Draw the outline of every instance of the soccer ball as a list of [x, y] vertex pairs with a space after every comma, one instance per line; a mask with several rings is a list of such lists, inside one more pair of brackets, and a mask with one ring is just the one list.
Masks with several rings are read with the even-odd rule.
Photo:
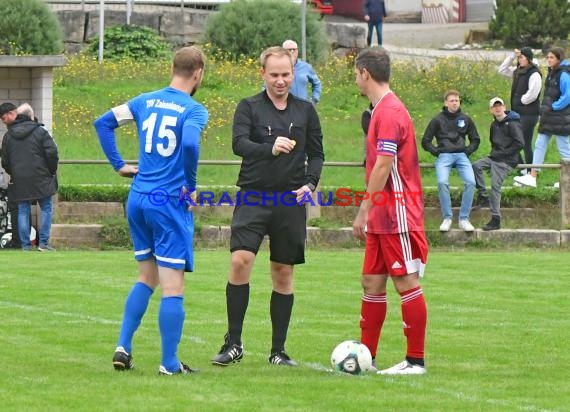
[[364, 372], [370, 368], [372, 364], [372, 357], [368, 348], [363, 344], [355, 340], [347, 340], [337, 345], [333, 351], [331, 357], [331, 363], [335, 371], [356, 375], [358, 375]]

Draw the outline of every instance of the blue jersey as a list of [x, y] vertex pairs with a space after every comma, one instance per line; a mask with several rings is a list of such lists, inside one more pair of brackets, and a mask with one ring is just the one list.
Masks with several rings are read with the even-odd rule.
[[[160, 90], [139, 95], [127, 103], [129, 109], [136, 123], [140, 142], [139, 165], [139, 171], [131, 185], [131, 189], [140, 193], [168, 194], [172, 196], [179, 196], [182, 185], [191, 190], [195, 190], [199, 142], [185, 142], [184, 139], [195, 139], [203, 131], [208, 119], [208, 113], [204, 106], [198, 103], [186, 93], [171, 87], [167, 87]], [[196, 148], [193, 156], [183, 156], [183, 146], [191, 145]]]

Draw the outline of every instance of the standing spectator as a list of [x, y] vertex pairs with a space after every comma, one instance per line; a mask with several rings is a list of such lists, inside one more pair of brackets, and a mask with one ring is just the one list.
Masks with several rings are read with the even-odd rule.
[[[19, 236], [18, 225], [18, 203], [12, 200], [10, 192], [13, 190], [13, 186], [8, 184], [7, 192], [8, 200], [8, 210], [10, 217], [9, 224], [10, 222], [12, 238], [9, 247], [18, 249], [21, 248], [21, 244]], [[0, 118], [4, 124], [8, 127], [14, 122], [17, 116], [17, 108], [13, 103], [5, 102], [0, 105]]]
[[[570, 129], [570, 63], [565, 58], [564, 49], [557, 47], [550, 49], [546, 56], [548, 68], [548, 72], [545, 84], [542, 103], [540, 109], [539, 133], [536, 140], [532, 164], [543, 164], [551, 137], [556, 136], [558, 150], [561, 158], [570, 158], [570, 145], [569, 141]], [[533, 167], [530, 174], [515, 177], [514, 181], [524, 186], [536, 187], [536, 180], [539, 169]]]
[[[494, 96], [489, 103], [490, 111], [494, 118], [490, 128], [491, 152], [489, 156], [478, 160], [473, 165], [478, 193], [477, 207], [490, 205], [491, 219], [482, 229], [486, 231], [497, 230], [501, 228], [501, 216], [500, 212], [501, 192], [503, 181], [518, 163], [520, 151], [524, 144], [523, 132], [520, 117], [515, 111], [506, 111], [503, 99]], [[488, 195], [483, 174], [483, 170], [490, 170], [491, 182], [491, 196]]]
[[[297, 43], [292, 40], [287, 40], [283, 43], [282, 47], [290, 52], [293, 58], [294, 66], [294, 77], [289, 92], [295, 96], [310, 101], [315, 105], [319, 102], [321, 95], [321, 82], [313, 68], [310, 64], [298, 58], [299, 51]], [[311, 85], [311, 98], [308, 97], [308, 88], [309, 82]]]
[[57, 192], [58, 186], [56, 174], [59, 160], [57, 145], [47, 130], [40, 124], [33, 120], [33, 111], [30, 105], [25, 104], [21, 114], [16, 113], [15, 119], [10, 123], [13, 113], [2, 114], [3, 121], [9, 125], [8, 130], [4, 137], [2, 144], [2, 166], [11, 177], [8, 193], [9, 199], [18, 204], [18, 232], [22, 249], [26, 251], [31, 251], [30, 227], [31, 205], [37, 201], [40, 207], [39, 251], [50, 251], [54, 250], [49, 243], [53, 210], [53, 203], [52, 196]]
[[[427, 307], [419, 280], [423, 273], [427, 261], [428, 247], [423, 224], [424, 213], [421, 177], [413, 123], [405, 106], [390, 89], [390, 58], [384, 49], [375, 47], [364, 50], [357, 56], [355, 66], [356, 82], [362, 94], [366, 95], [374, 107], [367, 137], [366, 182], [368, 197], [363, 200], [353, 224], [353, 235], [366, 242], [362, 276], [363, 293], [361, 307], [361, 340], [375, 357], [382, 327], [386, 316], [387, 304], [386, 287], [389, 276], [400, 296], [407, 348], [405, 361], [377, 373], [390, 375], [425, 374], [426, 370], [424, 362], [424, 352], [427, 317]], [[377, 206], [372, 200], [379, 192], [387, 201]]]
[[213, 365], [226, 366], [243, 358], [242, 332], [244, 319], [249, 301], [251, 272], [258, 251], [265, 234], [270, 237], [270, 272], [273, 286], [270, 302], [270, 313], [272, 328], [272, 344], [268, 360], [270, 364], [296, 366], [284, 348], [294, 302], [293, 279], [294, 265], [305, 263], [304, 253], [306, 234], [306, 209], [302, 202], [317, 186], [324, 160], [320, 122], [314, 105], [289, 93], [293, 79], [293, 59], [289, 51], [281, 47], [270, 47], [261, 54], [261, 73], [267, 88], [259, 94], [241, 100], [236, 109], [234, 117], [232, 144], [234, 153], [243, 158], [237, 182], [242, 192], [247, 192], [248, 203], [236, 205], [232, 221], [230, 245], [231, 263], [226, 290], [228, 328], [224, 343], [219, 352], [212, 360]]
[[364, 16], [364, 20], [368, 23], [367, 46], [370, 47], [372, 43], [373, 30], [376, 29], [377, 36], [378, 42], [378, 46], [382, 46], [382, 28], [383, 22], [387, 14], [384, 0], [364, 0], [364, 8], [363, 12]]
[[[539, 118], [539, 98], [542, 85], [542, 81], [541, 74], [531, 48], [527, 47], [516, 49], [508, 55], [499, 67], [498, 72], [512, 79], [511, 94], [511, 110], [520, 115], [520, 123], [523, 131], [524, 141], [524, 149], [525, 163], [531, 164], [533, 159], [532, 144], [534, 130]], [[516, 61], [515, 65], [511, 64]]]
[[[449, 90], [444, 93], [444, 106], [441, 112], [431, 120], [426, 129], [422, 139], [422, 147], [436, 157], [435, 167], [438, 184], [438, 191], [443, 221], [438, 229], [443, 232], [449, 231], [451, 227], [453, 214], [449, 189], [449, 176], [452, 168], [456, 168], [459, 175], [464, 183], [464, 187], [459, 214], [459, 226], [462, 230], [470, 232], [475, 230], [469, 219], [475, 188], [475, 180], [471, 163], [468, 157], [479, 148], [480, 139], [475, 125], [471, 118], [460, 110], [460, 96], [458, 91]], [[432, 141], [435, 136], [437, 145], [433, 145]], [[469, 139], [469, 145], [467, 145], [467, 139]]]
[[[190, 205], [195, 199], [197, 165], [199, 157], [200, 136], [208, 120], [208, 111], [192, 98], [202, 82], [205, 62], [204, 54], [195, 47], [183, 47], [174, 56], [171, 71], [172, 75], [169, 87], [140, 95], [122, 105], [115, 107], [96, 120], [94, 124], [103, 150], [115, 170], [123, 177], [134, 177], [127, 203], [127, 216], [139, 271], [138, 281], [132, 288], [126, 300], [121, 329], [112, 364], [116, 370], [128, 370], [133, 368], [132, 339], [146, 311], [151, 295], [159, 283], [162, 290], [158, 319], [162, 348], [162, 358], [158, 373], [162, 375], [186, 374], [194, 372], [189, 366], [179, 361], [177, 353], [185, 318], [184, 303], [184, 273], [193, 271], [193, 243], [194, 223]], [[132, 120], [136, 122], [140, 143], [139, 167], [126, 164], [117, 151], [114, 129]]]

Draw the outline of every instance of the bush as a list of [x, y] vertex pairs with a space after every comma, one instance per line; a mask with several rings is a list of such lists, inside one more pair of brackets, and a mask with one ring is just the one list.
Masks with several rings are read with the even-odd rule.
[[[170, 55], [172, 50], [171, 45], [166, 41], [155, 31], [149, 28], [130, 24], [132, 25], [127, 25], [115, 26], [105, 30], [104, 37], [104, 55], [106, 59], [116, 60], [120, 59], [129, 58], [146, 61], [159, 59]], [[87, 50], [87, 54], [97, 55], [99, 50], [99, 38], [94, 38]]]
[[107, 249], [122, 248], [132, 248], [132, 242], [127, 221], [123, 218], [107, 218], [103, 223], [101, 230], [101, 236], [103, 240], [103, 248]]
[[0, 16], [0, 54], [11, 55], [43, 55], [58, 54], [63, 52], [63, 44], [61, 30], [57, 19], [43, 0], [3, 0]]
[[567, 0], [496, 0], [497, 5], [495, 17], [489, 24], [489, 31], [492, 38], [502, 40], [507, 47], [517, 47], [528, 46], [538, 48], [548, 48], [554, 43], [561, 40], [566, 41], [570, 30], [570, 6]]
[[[222, 6], [220, 11], [212, 15], [208, 18], [204, 35], [205, 42], [211, 44], [215, 52], [219, 52], [235, 60], [244, 57], [257, 59], [262, 51], [268, 47], [282, 44], [284, 40], [293, 39], [300, 44], [301, 30], [301, 6], [288, 1], [276, 0], [237, 0]], [[319, 20], [318, 14], [307, 9], [306, 18], [306, 48], [307, 60], [314, 62], [321, 62], [327, 57], [329, 49], [324, 23]]]
[[59, 201], [80, 202], [118, 202], [125, 203], [128, 196], [129, 186], [125, 185], [83, 185], [63, 184], [59, 186], [58, 197]]

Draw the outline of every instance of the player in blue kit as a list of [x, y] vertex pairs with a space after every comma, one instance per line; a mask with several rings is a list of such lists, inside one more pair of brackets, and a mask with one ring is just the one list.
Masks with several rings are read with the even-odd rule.
[[[194, 225], [190, 204], [184, 199], [195, 199], [196, 175], [199, 156], [200, 136], [207, 122], [208, 116], [207, 110], [192, 98], [202, 81], [205, 61], [203, 53], [197, 47], [185, 47], [176, 52], [172, 65], [172, 79], [169, 87], [137, 96], [125, 104], [115, 107], [96, 120], [94, 124], [102, 149], [113, 167], [122, 177], [133, 177], [127, 204], [127, 217], [139, 270], [138, 281], [131, 290], [126, 300], [121, 330], [113, 360], [115, 370], [128, 370], [134, 367], [132, 355], [132, 340], [145, 312], [154, 289], [160, 284], [162, 295], [158, 317], [162, 346], [162, 360], [158, 373], [163, 375], [186, 374], [194, 371], [178, 360], [177, 351], [181, 337], [185, 314], [183, 306], [184, 271], [193, 271], [193, 239]], [[136, 122], [140, 142], [139, 167], [124, 163], [117, 149], [114, 129], [130, 121]]]

